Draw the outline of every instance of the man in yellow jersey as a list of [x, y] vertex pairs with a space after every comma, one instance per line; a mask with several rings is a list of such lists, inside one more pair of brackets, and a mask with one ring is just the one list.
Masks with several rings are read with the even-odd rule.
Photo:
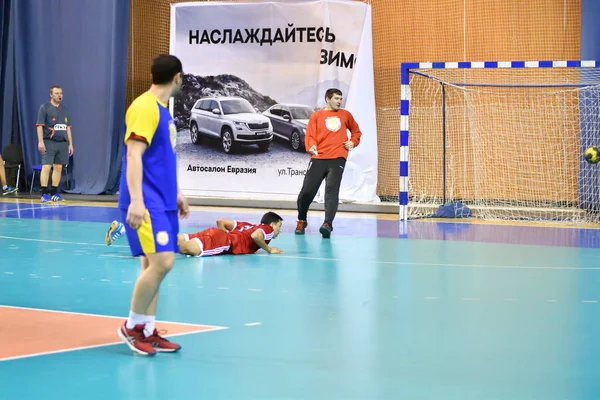
[[161, 55], [154, 59], [151, 68], [152, 84], [149, 90], [135, 99], [127, 110], [125, 141], [118, 203], [120, 209], [132, 255], [141, 258], [141, 272], [135, 285], [128, 319], [118, 330], [119, 337], [135, 352], [142, 355], [153, 356], [158, 352], [176, 352], [182, 347], [161, 337], [154, 325], [160, 284], [173, 265], [175, 253], [179, 251], [177, 241], [179, 226], [178, 217], [185, 218], [189, 212], [188, 202], [178, 189], [176, 169], [176, 127], [168, 108], [168, 99], [180, 91], [183, 78], [182, 64], [175, 56]]

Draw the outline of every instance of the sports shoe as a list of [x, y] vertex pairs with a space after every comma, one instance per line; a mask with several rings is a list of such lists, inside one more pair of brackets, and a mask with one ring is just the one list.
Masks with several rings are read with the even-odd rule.
[[302, 220], [298, 220], [296, 229], [295, 230], [295, 234], [305, 234], [305, 230], [308, 224], [307, 225], [307, 221]]
[[115, 241], [122, 236], [121, 232], [124, 226], [123, 224], [115, 220], [116, 221], [112, 221], [111, 225], [106, 233], [105, 238], [106, 245], [109, 246]]
[[51, 196], [48, 194], [46, 193], [42, 195], [41, 200], [42, 203], [46, 203], [51, 202]]
[[319, 231], [322, 235], [323, 238], [329, 238], [333, 229], [332, 228], [328, 223], [322, 223], [324, 224], [320, 227]]
[[54, 202], [64, 202], [65, 200], [57, 193], [52, 195], [51, 200]]
[[15, 187], [7, 186], [6, 187], [2, 189], [2, 195], [5, 195], [15, 193], [19, 190]]
[[145, 325], [141, 324], [135, 325], [133, 329], [126, 329], [126, 321], [118, 330], [118, 335], [122, 341], [126, 343], [131, 350], [141, 355], [150, 356], [156, 356], [156, 351], [154, 347], [148, 340], [144, 335], [143, 330]]
[[[181, 346], [168, 340], [164, 338], [159, 335], [159, 330], [155, 329], [152, 335], [146, 338], [147, 341], [152, 344], [152, 345], [157, 352], [176, 352], [180, 350]], [[166, 333], [166, 330], [161, 330], [161, 333]]]

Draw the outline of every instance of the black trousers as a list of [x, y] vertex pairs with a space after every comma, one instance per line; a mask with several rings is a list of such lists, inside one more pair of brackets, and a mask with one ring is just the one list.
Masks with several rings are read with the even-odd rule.
[[312, 159], [309, 163], [307, 172], [305, 176], [302, 188], [297, 198], [298, 216], [298, 220], [306, 220], [309, 207], [316, 195], [323, 180], [326, 179], [325, 192], [325, 222], [332, 226], [333, 221], [337, 212], [339, 200], [339, 191], [346, 162], [346, 158], [337, 158], [335, 159]]

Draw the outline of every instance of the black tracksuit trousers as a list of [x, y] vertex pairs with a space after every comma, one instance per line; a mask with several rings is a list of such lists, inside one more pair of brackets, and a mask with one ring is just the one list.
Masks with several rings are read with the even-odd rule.
[[339, 192], [342, 178], [346, 162], [345, 158], [340, 157], [335, 159], [311, 159], [309, 163], [307, 172], [305, 176], [302, 188], [298, 196], [297, 202], [298, 212], [298, 219], [306, 221], [309, 207], [316, 195], [323, 180], [326, 179], [325, 192], [325, 222], [332, 226], [333, 221], [337, 212], [339, 200]]

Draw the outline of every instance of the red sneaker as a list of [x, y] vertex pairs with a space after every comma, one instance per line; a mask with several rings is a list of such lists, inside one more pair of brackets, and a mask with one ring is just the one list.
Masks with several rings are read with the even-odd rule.
[[[152, 335], [145, 339], [154, 347], [155, 351], [160, 352], [176, 352], [180, 350], [181, 346], [168, 340], [164, 338], [159, 335], [159, 330], [155, 329]], [[162, 329], [161, 333], [166, 333], [166, 331]]]
[[144, 335], [143, 331], [144, 327], [144, 324], [140, 324], [136, 325], [133, 329], [127, 329], [125, 322], [118, 330], [118, 334], [121, 340], [127, 344], [131, 350], [139, 354], [147, 356], [156, 356], [156, 351], [154, 347]]

